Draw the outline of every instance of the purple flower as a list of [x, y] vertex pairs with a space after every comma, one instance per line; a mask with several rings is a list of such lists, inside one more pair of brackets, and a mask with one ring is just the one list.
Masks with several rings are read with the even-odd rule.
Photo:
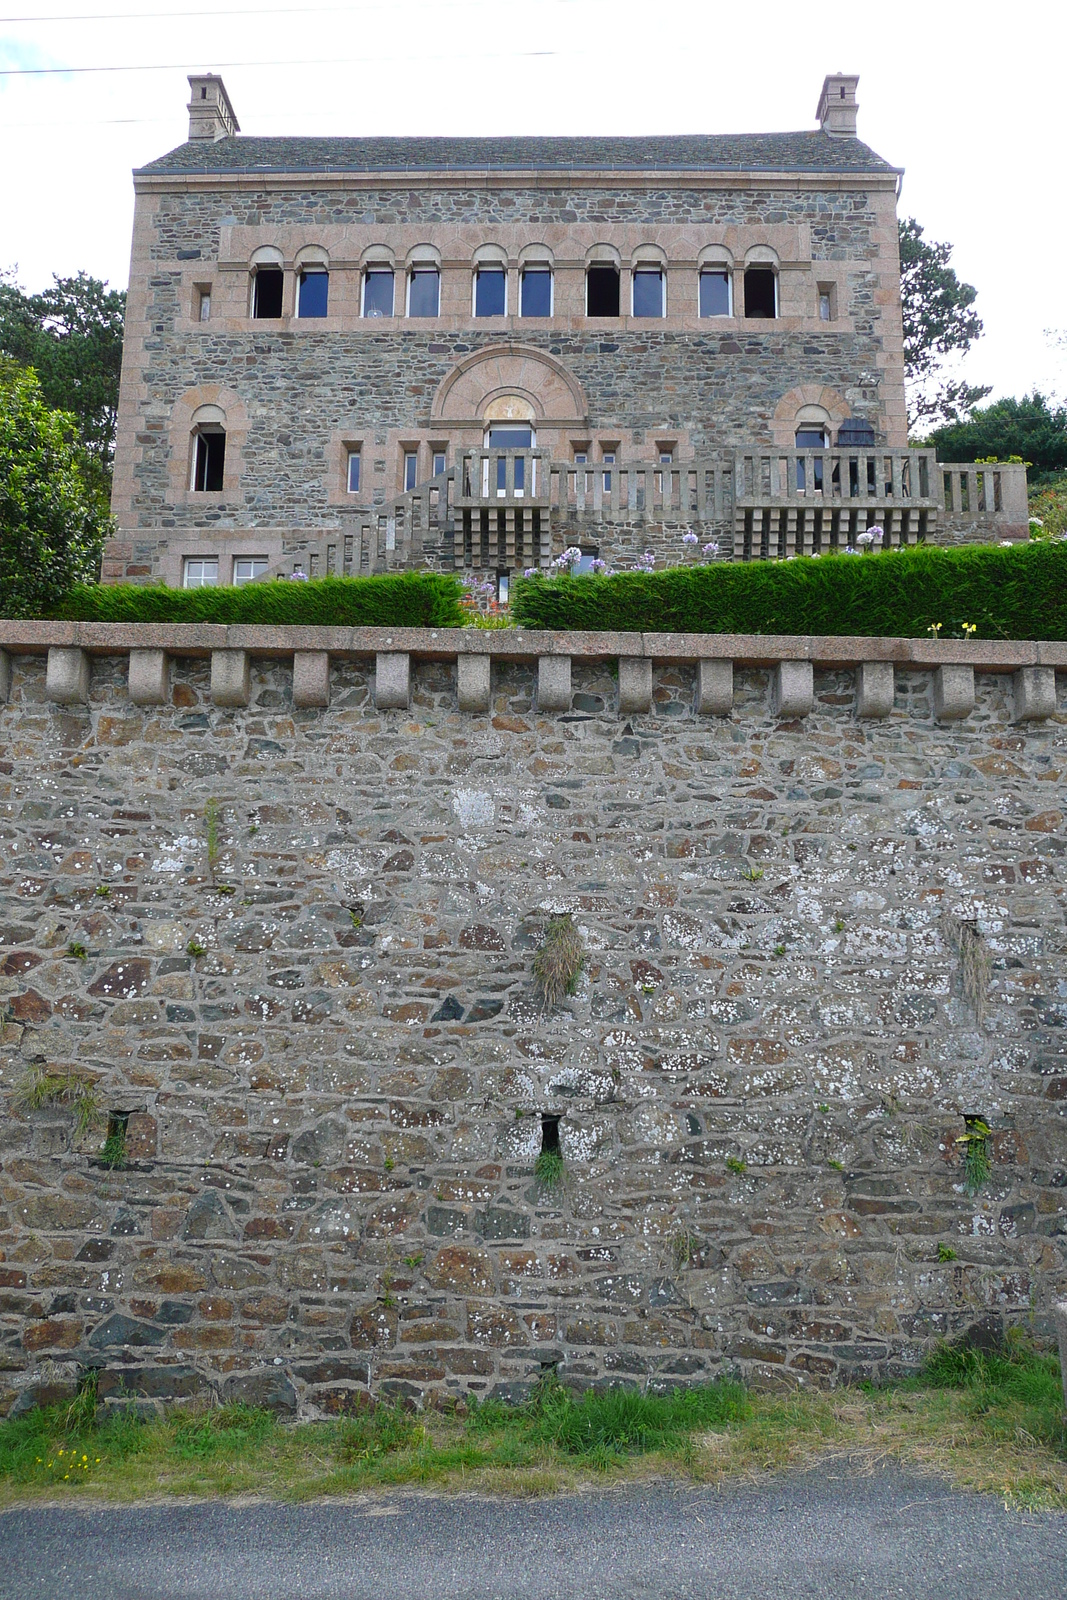
[[299, 569], [295, 569], [290, 575], [289, 581], [309, 581], [308, 576], [306, 573]]
[[705, 556], [712, 557], [718, 555], [720, 547], [718, 541], [712, 541], [702, 546], [702, 552]]
[[684, 534], [682, 540], [683, 544], [690, 545], [696, 544], [698, 541], [698, 535], [690, 530]]

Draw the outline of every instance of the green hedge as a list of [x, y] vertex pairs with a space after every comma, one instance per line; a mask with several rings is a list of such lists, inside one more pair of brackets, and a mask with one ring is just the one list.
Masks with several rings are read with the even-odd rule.
[[239, 587], [176, 589], [163, 586], [97, 585], [76, 587], [53, 615], [65, 619], [108, 622], [143, 622], [410, 627], [456, 627], [468, 620], [460, 604], [461, 587], [454, 576], [425, 571], [354, 578], [328, 577], [310, 581], [268, 580]]
[[922, 547], [867, 556], [828, 556], [779, 562], [721, 563], [648, 573], [628, 572], [606, 577], [528, 578], [513, 585], [512, 612], [517, 624], [538, 629], [807, 635], [924, 636], [932, 623], [942, 623], [942, 637], [962, 636], [964, 623], [976, 624], [978, 638], [1067, 640], [1067, 543], [1034, 543], [1014, 547], [986, 546], [957, 549]]

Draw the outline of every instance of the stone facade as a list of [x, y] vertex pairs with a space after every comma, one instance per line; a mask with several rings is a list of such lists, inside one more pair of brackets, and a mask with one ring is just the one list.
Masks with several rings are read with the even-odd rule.
[[[574, 1383], [673, 1383], [731, 1372], [779, 1386], [910, 1371], [932, 1337], [1037, 1322], [1067, 1284], [1067, 1065], [1063, 913], [1066, 678], [1055, 647], [888, 641], [716, 641], [721, 657], [695, 660], [685, 641], [546, 636], [547, 669], [486, 634], [457, 677], [457, 645], [430, 635], [348, 639], [250, 631], [190, 630], [186, 656], [171, 631], [5, 626], [0, 731], [0, 1079], [5, 1103], [0, 1170], [0, 1344], [5, 1409], [64, 1392], [87, 1364], [101, 1368], [101, 1391], [169, 1398], [221, 1393], [311, 1415], [339, 1413], [374, 1395], [520, 1394], [550, 1365]], [[18, 1110], [17, 1091], [33, 1068], [94, 1082], [101, 1114], [127, 1124], [127, 1169], [102, 1166], [103, 1120], [79, 1141], [70, 1104]], [[533, 991], [532, 962], [551, 914], [572, 913], [587, 960], [574, 997], [544, 1014]], [[967, 1113], [990, 1123], [992, 1175], [973, 1197], [965, 1189], [959, 1144]], [[548, 1118], [556, 1118], [567, 1178], [552, 1190], [533, 1174]], [[977, 989], [963, 982], [959, 946], [966, 925], [991, 963]]]
[[[189, 142], [135, 174], [137, 194], [114, 496], [120, 534], [107, 556], [105, 577], [181, 581], [187, 557], [217, 558], [219, 582], [230, 581], [235, 557], [263, 557], [273, 566], [329, 537], [344, 544], [359, 516], [403, 502], [410, 457], [420, 485], [465, 449], [482, 449], [492, 420], [527, 421], [547, 459], [616, 473], [669, 456], [675, 465], [726, 460], [739, 450], [793, 450], [801, 425], [837, 445], [844, 424], [866, 424], [873, 447], [898, 451], [907, 446], [896, 211], [899, 172], [856, 138], [855, 78], [827, 78], [815, 133], [682, 139], [346, 140], [268, 139], [240, 137], [220, 79], [194, 78]], [[549, 554], [577, 535], [628, 562], [644, 536], [665, 560], [693, 515], [656, 517], [650, 502], [631, 527], [607, 503], [584, 522], [553, 514]], [[225, 470], [218, 488], [194, 488], [198, 429], [226, 430]], [[587, 273], [605, 264], [618, 268], [621, 316], [587, 315]], [[439, 315], [422, 318], [404, 314], [408, 282], [417, 266], [439, 269]], [[520, 316], [521, 274], [533, 265], [552, 271], [551, 315]], [[506, 314], [474, 316], [476, 273], [491, 266], [505, 273]], [[309, 268], [328, 269], [327, 315], [298, 316], [299, 276]], [[730, 281], [729, 315], [700, 316], [700, 270], [721, 270]], [[396, 316], [363, 315], [368, 271], [393, 271]], [[662, 272], [663, 316], [630, 315], [636, 272]], [[283, 273], [279, 316], [253, 318], [256, 273], [269, 266]], [[969, 508], [963, 530], [982, 524], [982, 537], [1026, 532], [1016, 497], [996, 522]], [[771, 273], [776, 315], [745, 315], [748, 270]], [[706, 526], [731, 554], [733, 508]], [[417, 558], [465, 566], [466, 556], [451, 546]], [[348, 490], [349, 453], [361, 455], [359, 489]]]

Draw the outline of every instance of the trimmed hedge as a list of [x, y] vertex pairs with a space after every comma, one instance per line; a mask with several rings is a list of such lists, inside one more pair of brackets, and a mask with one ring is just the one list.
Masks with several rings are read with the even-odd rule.
[[52, 616], [66, 620], [137, 623], [141, 622], [458, 628], [469, 619], [460, 604], [461, 586], [454, 576], [422, 571], [355, 578], [329, 577], [308, 581], [268, 580], [239, 587], [176, 589], [160, 585], [86, 585], [75, 587]]
[[922, 637], [933, 623], [942, 623], [941, 638], [963, 637], [963, 624], [976, 624], [975, 638], [1067, 640], [1067, 543], [1033, 543], [1013, 547], [985, 546], [956, 549], [921, 547], [866, 556], [828, 556], [779, 562], [719, 563], [647, 573], [528, 579], [513, 584], [511, 613], [519, 626], [559, 630]]

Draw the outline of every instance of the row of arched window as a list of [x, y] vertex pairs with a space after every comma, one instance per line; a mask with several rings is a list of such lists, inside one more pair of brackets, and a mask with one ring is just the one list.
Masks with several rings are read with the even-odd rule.
[[[682, 295], [687, 302], [669, 309], [706, 318], [743, 316], [752, 319], [772, 319], [780, 315], [778, 261], [770, 247], [756, 247], [737, 263], [723, 247], [713, 245], [702, 253], [687, 287], [676, 269], [671, 275], [672, 299]], [[668, 314], [668, 263], [661, 247], [643, 247], [625, 266], [614, 247], [600, 246], [591, 251], [584, 265], [586, 316], [601, 318], [665, 318]], [[546, 247], [531, 247], [521, 252], [517, 272], [511, 272], [503, 247], [487, 246], [476, 252], [470, 270], [471, 315], [476, 318], [512, 316], [543, 320], [555, 315], [555, 264]], [[367, 250], [359, 269], [359, 314], [366, 318], [399, 317], [423, 319], [441, 316], [442, 262], [434, 246], [414, 248], [401, 263], [384, 246]], [[280, 249], [266, 245], [255, 252], [250, 263], [249, 313], [254, 319], [277, 320], [283, 316], [286, 269]], [[293, 310], [298, 318], [325, 318], [330, 309], [330, 266], [325, 250], [310, 246], [297, 256]], [[833, 320], [833, 285], [818, 284], [817, 312], [821, 320]], [[201, 289], [199, 316], [206, 321], [211, 315], [210, 289]]]

